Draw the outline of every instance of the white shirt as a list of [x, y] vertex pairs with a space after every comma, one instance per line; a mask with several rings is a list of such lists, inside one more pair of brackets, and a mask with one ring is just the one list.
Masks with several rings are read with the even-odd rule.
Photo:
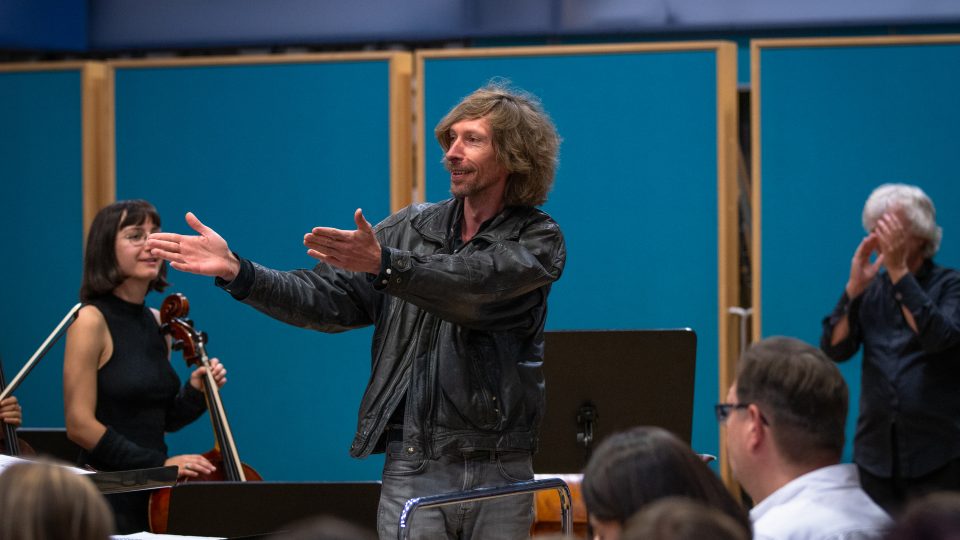
[[783, 486], [755, 506], [750, 513], [756, 540], [847, 540], [880, 538], [891, 524], [891, 519], [860, 487], [858, 472], [854, 464], [839, 464], [818, 469], [797, 478]]

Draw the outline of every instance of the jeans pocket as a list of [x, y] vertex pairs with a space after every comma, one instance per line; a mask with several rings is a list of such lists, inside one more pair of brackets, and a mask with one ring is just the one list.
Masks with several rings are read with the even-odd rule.
[[410, 459], [405, 459], [400, 455], [392, 454], [388, 452], [384, 463], [383, 476], [409, 476], [422, 473], [426, 465], [426, 460], [421, 457]]
[[498, 454], [496, 459], [499, 473], [503, 478], [512, 483], [532, 480], [534, 476], [532, 464], [532, 457], [529, 453], [521, 452], [504, 452]]

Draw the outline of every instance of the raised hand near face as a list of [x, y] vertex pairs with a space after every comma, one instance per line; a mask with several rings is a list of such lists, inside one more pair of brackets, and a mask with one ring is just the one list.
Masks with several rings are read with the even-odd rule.
[[231, 282], [239, 272], [240, 262], [229, 249], [226, 241], [214, 230], [204, 225], [192, 212], [188, 212], [185, 217], [187, 224], [200, 235], [190, 236], [164, 232], [151, 234], [148, 238], [146, 244], [152, 255], [168, 260], [174, 269], [190, 273], [223, 278]]
[[371, 225], [364, 217], [361, 209], [356, 209], [354, 219], [357, 226], [356, 230], [350, 231], [324, 227], [316, 227], [304, 236], [304, 244], [308, 249], [307, 254], [326, 263], [349, 271], [364, 272], [375, 274], [379, 273], [381, 262], [381, 247], [377, 240]]
[[860, 295], [866, 288], [878, 272], [885, 259], [885, 253], [878, 253], [874, 262], [870, 261], [871, 255], [878, 250], [878, 241], [876, 233], [871, 233], [863, 239], [857, 248], [851, 262], [850, 276], [846, 288], [847, 296], [852, 299]]
[[884, 265], [893, 282], [897, 282], [904, 275], [909, 272], [910, 242], [911, 236], [904, 221], [899, 217], [896, 211], [887, 211], [877, 222], [874, 233], [877, 237], [879, 248], [884, 257]]

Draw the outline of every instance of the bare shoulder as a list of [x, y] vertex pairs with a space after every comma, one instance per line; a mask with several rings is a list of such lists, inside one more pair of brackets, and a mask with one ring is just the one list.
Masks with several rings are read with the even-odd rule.
[[66, 338], [66, 348], [65, 361], [69, 362], [73, 358], [79, 357], [84, 358], [92, 356], [100, 360], [108, 349], [112, 351], [112, 340], [108, 326], [103, 314], [96, 306], [86, 305], [80, 309], [74, 323], [68, 328]]
[[106, 329], [106, 321], [101, 311], [95, 306], [88, 304], [82, 307], [79, 311], [76, 319], [71, 325], [70, 330], [80, 330], [87, 332]]

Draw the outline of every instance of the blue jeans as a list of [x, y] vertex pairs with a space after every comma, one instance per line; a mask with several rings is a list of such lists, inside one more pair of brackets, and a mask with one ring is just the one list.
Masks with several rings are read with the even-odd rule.
[[[436, 459], [411, 458], [404, 456], [402, 442], [388, 443], [383, 475], [378, 517], [378, 532], [381, 540], [393, 540], [397, 538], [399, 516], [405, 502], [412, 498], [461, 491], [479, 487], [499, 486], [533, 479], [532, 454], [525, 452], [505, 452], [473, 451], [441, 456]], [[528, 538], [533, 518], [533, 495], [515, 495], [483, 501], [417, 510], [408, 524], [409, 539], [513, 539]]]

